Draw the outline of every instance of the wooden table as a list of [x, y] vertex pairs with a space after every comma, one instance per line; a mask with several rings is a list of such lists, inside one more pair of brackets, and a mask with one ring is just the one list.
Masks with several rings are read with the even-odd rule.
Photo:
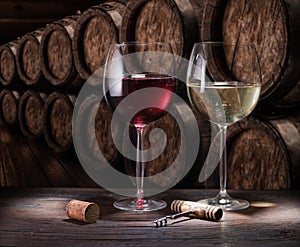
[[[101, 189], [65, 188], [31, 188], [22, 189], [0, 188], [0, 246], [101, 246], [163, 246], [167, 247], [174, 246], [207, 246], [211, 245], [232, 246], [300, 246], [300, 199], [297, 191], [290, 192], [282, 191], [232, 191], [231, 194], [237, 197], [248, 199], [254, 205], [245, 210], [236, 212], [225, 212], [220, 222], [212, 222], [198, 219], [182, 218], [172, 221], [165, 227], [157, 228], [151, 221], [170, 213], [169, 208], [154, 212], [140, 214], [121, 211], [113, 208], [112, 202], [120, 196]], [[87, 224], [68, 219], [65, 210], [66, 203], [72, 199], [93, 201], [99, 204], [101, 209], [101, 214], [96, 223]], [[217, 191], [197, 190], [171, 190], [156, 196], [167, 200], [168, 206], [173, 199], [195, 200], [214, 195]]]

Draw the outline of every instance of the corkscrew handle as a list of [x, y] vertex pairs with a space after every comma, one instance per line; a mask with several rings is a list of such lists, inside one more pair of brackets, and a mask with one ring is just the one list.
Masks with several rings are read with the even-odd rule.
[[217, 221], [221, 219], [223, 215], [223, 210], [219, 207], [207, 205], [201, 203], [189, 201], [178, 200], [174, 200], [171, 204], [171, 211], [175, 213], [185, 212], [190, 210], [194, 211], [192, 213], [187, 216], [189, 216], [196, 217], [202, 219]]

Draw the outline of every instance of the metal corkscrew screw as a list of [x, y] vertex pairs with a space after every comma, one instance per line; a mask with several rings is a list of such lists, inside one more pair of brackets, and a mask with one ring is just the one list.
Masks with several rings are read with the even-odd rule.
[[159, 228], [157, 227], [162, 227], [167, 225], [167, 219], [175, 219], [186, 216], [192, 213], [194, 213], [194, 210], [187, 210], [189, 211], [182, 212], [175, 214], [172, 215], [168, 215], [164, 217], [154, 220], [153, 223], [155, 223], [156, 227]]
[[189, 216], [200, 219], [207, 220], [217, 221], [221, 219], [223, 215], [223, 210], [219, 207], [207, 205], [201, 203], [189, 201], [178, 200], [174, 200], [171, 204], [171, 211], [177, 214], [170, 215], [157, 219], [152, 222], [156, 224], [156, 227], [160, 227], [168, 225], [167, 224], [167, 219], [176, 219], [180, 217], [187, 216]]

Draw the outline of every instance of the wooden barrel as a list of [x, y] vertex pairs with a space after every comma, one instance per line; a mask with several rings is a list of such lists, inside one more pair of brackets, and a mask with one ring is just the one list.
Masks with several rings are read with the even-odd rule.
[[18, 118], [18, 108], [19, 94], [17, 91], [13, 91], [5, 89], [1, 89], [3, 90], [0, 93], [0, 122], [6, 126], [11, 127], [15, 126], [17, 124]]
[[41, 60], [42, 70], [46, 78], [53, 86], [58, 87], [77, 87], [81, 85], [83, 81], [81, 79], [75, 67], [74, 61], [72, 53], [72, 40], [74, 36], [75, 27], [78, 19], [80, 15], [72, 15], [64, 18], [58, 21], [52, 23], [47, 26], [42, 36], [40, 48], [41, 50]]
[[275, 106], [275, 107], [283, 109], [292, 108], [296, 109], [299, 104], [300, 86], [300, 77], [297, 83], [293, 89], [280, 99], [270, 103]]
[[[194, 43], [199, 40], [198, 29], [200, 19], [196, 17], [198, 13], [194, 12], [195, 1], [185, 0], [145, 0], [137, 1], [133, 0], [128, 2], [126, 10], [123, 17], [120, 34], [120, 41], [146, 41], [151, 42], [158, 41], [171, 43], [173, 51], [176, 55], [188, 57]], [[199, 6], [202, 5], [198, 3], [197, 10], [200, 10]]]
[[78, 20], [74, 35], [73, 44], [73, 54], [76, 67], [82, 78], [86, 79], [101, 66], [104, 65], [108, 49], [111, 43], [119, 43], [119, 29], [121, 25], [122, 17], [127, 1], [123, 0], [119, 0], [117, 1], [108, 1], [96, 6], [91, 7], [82, 13], [82, 14]]
[[43, 133], [44, 108], [44, 102], [47, 96], [43, 93], [36, 92], [32, 90], [28, 90], [20, 97], [18, 109], [18, 120], [21, 131], [25, 136], [35, 138], [41, 137]]
[[[298, 67], [300, 63], [300, 50], [299, 46], [300, 40], [300, 20], [298, 17], [300, 13], [300, 2], [292, 0], [275, 0], [265, 1], [257, 0], [249, 1], [231, 0], [227, 1], [217, 0], [207, 2], [203, 17], [203, 23], [201, 33], [201, 40], [211, 40], [231, 42], [250, 42], [255, 45], [260, 61], [262, 76], [262, 84], [261, 99], [270, 103], [275, 103], [283, 98], [286, 100], [281, 102], [290, 106], [299, 105], [300, 101], [299, 86], [300, 71]], [[297, 93], [297, 98], [290, 93], [295, 89]]]
[[18, 44], [16, 56], [16, 60], [17, 70], [19, 75], [21, 79], [26, 85], [31, 86], [39, 86], [40, 90], [49, 85], [47, 85], [42, 73], [41, 63], [40, 48], [40, 44], [43, 33], [45, 29], [41, 28], [34, 31], [23, 36], [20, 40]]
[[76, 98], [74, 95], [72, 95], [56, 92], [52, 92], [46, 99], [44, 106], [44, 126], [43, 131], [45, 139], [48, 145], [56, 152], [60, 152], [68, 150], [72, 147], [72, 117], [74, 105]]
[[[156, 156], [163, 147], [163, 143], [159, 134], [151, 134], [151, 142], [150, 141], [149, 134], [156, 128], [160, 129], [166, 134], [166, 146], [162, 153], [156, 158], [150, 161], [146, 162], [145, 169], [145, 176], [148, 177], [155, 176], [150, 179], [154, 185], [168, 186], [174, 183], [184, 170], [188, 159], [187, 154], [189, 154], [189, 148], [191, 148], [187, 142], [190, 138], [194, 138], [196, 135], [189, 136], [185, 129], [185, 128], [189, 129], [192, 125], [192, 119], [188, 115], [184, 115], [180, 105], [178, 108], [173, 110], [178, 111], [176, 115], [176, 119], [169, 113], [158, 120], [149, 124], [145, 129], [144, 134], [144, 150], [151, 149], [151, 155]], [[199, 130], [199, 144], [197, 157], [188, 172], [175, 186], [179, 188], [192, 188], [196, 185], [203, 187], [203, 184], [200, 185], [196, 183], [202, 166], [206, 158], [209, 149], [211, 133], [210, 123], [202, 118], [199, 113], [195, 112], [194, 113]], [[127, 173], [132, 176], [135, 176], [135, 162], [125, 157], [125, 165]], [[136, 134], [133, 128], [131, 134], [131, 139], [125, 136], [123, 140], [125, 149], [129, 140], [136, 144]], [[162, 180], [160, 176], [156, 176], [167, 169], [169, 169], [167, 176], [164, 176]], [[183, 133], [180, 128], [179, 121], [184, 126]], [[156, 148], [151, 147], [151, 143], [159, 144]], [[182, 134], [186, 138], [182, 140]], [[182, 149], [183, 153], [179, 153], [180, 149]]]
[[0, 83], [4, 86], [15, 84], [19, 79], [16, 66], [16, 55], [17, 51], [18, 41], [12, 41], [8, 43], [0, 46]]
[[229, 144], [228, 153], [229, 164], [228, 169], [228, 187], [234, 189], [247, 189], [270, 190], [300, 189], [300, 122], [300, 114], [296, 112], [286, 116], [270, 119], [252, 116], [245, 119], [233, 125], [228, 128], [228, 140]]
[[[77, 141], [76, 146], [77, 150], [80, 150], [80, 158], [90, 165], [95, 164], [99, 165], [103, 162], [103, 158], [115, 168], [120, 171], [124, 171], [123, 157], [122, 156], [116, 147], [112, 138], [111, 120], [112, 116], [112, 110], [107, 104], [104, 99], [99, 103], [99, 96], [92, 94], [84, 98], [80, 104], [75, 116], [76, 127], [74, 133]], [[121, 129], [116, 126], [113, 130], [116, 136], [120, 137], [122, 136]]]

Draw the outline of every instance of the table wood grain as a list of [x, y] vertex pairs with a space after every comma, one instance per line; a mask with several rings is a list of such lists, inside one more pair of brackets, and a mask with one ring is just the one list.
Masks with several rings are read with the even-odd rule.
[[[231, 195], [249, 200], [252, 206], [245, 210], [233, 212], [225, 212], [220, 222], [214, 222], [196, 219], [191, 219], [187, 217], [168, 222], [166, 227], [156, 228], [152, 221], [157, 218], [171, 213], [170, 209], [166, 208], [157, 212], [139, 213], [126, 212], [115, 209], [112, 205], [113, 201], [121, 197], [103, 189], [89, 188], [0, 188], [0, 246], [144, 246], [228, 246], [300, 246], [300, 204], [299, 191], [231, 191]], [[96, 202], [100, 207], [100, 216], [96, 223], [88, 224], [69, 219], [66, 214], [65, 206], [72, 199], [76, 199]], [[172, 200], [179, 199], [195, 201], [216, 194], [216, 190], [170, 190], [157, 196], [167, 201], [169, 207]]]

